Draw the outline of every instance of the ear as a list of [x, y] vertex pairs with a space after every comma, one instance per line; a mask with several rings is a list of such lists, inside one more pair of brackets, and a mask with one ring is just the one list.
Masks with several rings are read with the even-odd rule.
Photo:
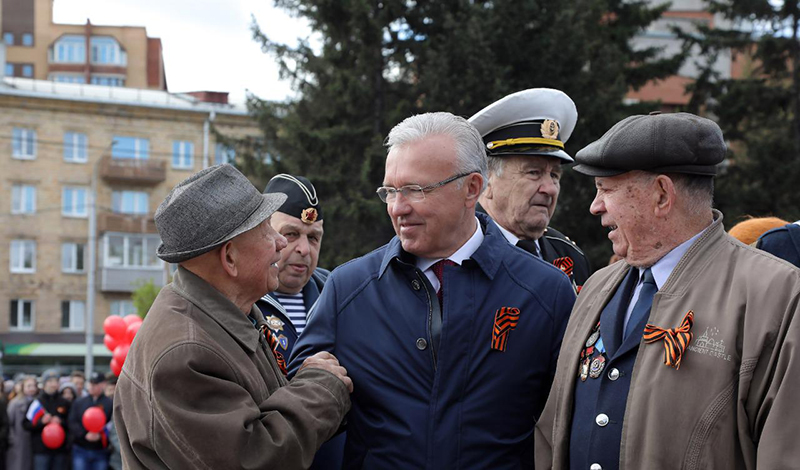
[[465, 204], [467, 208], [475, 207], [481, 194], [481, 191], [483, 183], [483, 176], [479, 173], [473, 173], [468, 176], [465, 185], [467, 189]]
[[660, 174], [655, 179], [653, 183], [654, 187], [653, 195], [655, 204], [654, 213], [656, 216], [662, 218], [667, 216], [671, 212], [676, 201], [676, 192], [674, 182], [666, 175]]
[[235, 245], [232, 239], [222, 245], [219, 251], [220, 263], [224, 271], [231, 277], [237, 277], [238, 273], [238, 270], [236, 262], [238, 253]]

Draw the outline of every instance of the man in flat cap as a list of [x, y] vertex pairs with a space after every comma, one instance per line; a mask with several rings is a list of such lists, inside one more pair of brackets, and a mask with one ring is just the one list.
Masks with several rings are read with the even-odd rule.
[[390, 131], [384, 179], [376, 194], [385, 204], [397, 236], [386, 245], [333, 271], [293, 352], [289, 367], [291, 376], [305, 358], [319, 351], [334, 351], [357, 385], [348, 419], [344, 469], [506, 469], [529, 468], [533, 465], [533, 427], [548, 394], [563, 329], [575, 298], [572, 287], [562, 271], [511, 246], [487, 216], [474, 211], [484, 184], [487, 164], [484, 147], [477, 130], [464, 119], [448, 113], [426, 113], [406, 119]]
[[[323, 225], [323, 211], [314, 185], [305, 177], [279, 173], [271, 179], [264, 190], [265, 194], [283, 193], [287, 198], [271, 217], [271, 227], [287, 240], [287, 246], [281, 252], [281, 258], [278, 262], [278, 286], [276, 290], [263, 296], [256, 304], [263, 314], [268, 328], [265, 332], [269, 343], [282, 365], [289, 358], [293, 347], [306, 325], [308, 313], [318, 298], [330, 272], [317, 266], [324, 232]], [[313, 470], [341, 468], [345, 435], [342, 433], [324, 444], [317, 453], [312, 466]]]
[[283, 194], [261, 194], [238, 170], [227, 164], [205, 169], [177, 185], [160, 205], [154, 217], [162, 242], [156, 253], [164, 261], [179, 264], [172, 283], [162, 289], [151, 308], [129, 352], [117, 386], [113, 412], [125, 469], [175, 468], [308, 468], [318, 447], [335, 433], [350, 405], [352, 383], [334, 356], [326, 352], [308, 358], [292, 381], [287, 382], [263, 334], [268, 327], [254, 302], [278, 286], [278, 261], [287, 240], [270, 227], [270, 216], [286, 200]]
[[507, 96], [483, 109], [469, 119], [481, 133], [488, 157], [488, 185], [480, 200], [481, 207], [499, 226], [501, 231], [509, 242], [558, 267], [569, 276], [577, 293], [590, 274], [589, 260], [572, 240], [548, 225], [554, 213], [560, 191], [562, 164], [572, 163], [573, 159], [564, 151], [564, 145], [574, 129], [578, 117], [575, 103], [564, 93], [556, 89], [536, 88], [521, 91]]
[[796, 438], [800, 433], [800, 411], [795, 402], [800, 390], [800, 357], [796, 354], [800, 333], [800, 272], [788, 263], [739, 242], [724, 232], [721, 213], [712, 208], [714, 175], [727, 150], [721, 132], [716, 123], [688, 113], [631, 116], [616, 124], [600, 139], [577, 153], [575, 171], [594, 177], [597, 193], [589, 211], [598, 217], [622, 260], [595, 273], [586, 283], [572, 313], [560, 354], [555, 382], [536, 431], [536, 469], [691, 469], [796, 468], [800, 458]]

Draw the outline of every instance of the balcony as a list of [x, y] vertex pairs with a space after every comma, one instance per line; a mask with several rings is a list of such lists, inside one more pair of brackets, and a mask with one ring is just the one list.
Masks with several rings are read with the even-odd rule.
[[163, 267], [102, 267], [100, 271], [101, 283], [101, 292], [132, 292], [150, 279], [156, 287], [163, 287], [165, 279], [165, 271]]
[[152, 161], [148, 159], [115, 159], [110, 156], [106, 156], [101, 159], [99, 172], [101, 177], [106, 181], [110, 183], [123, 184], [156, 185], [166, 180], [166, 160]]
[[157, 229], [155, 225], [152, 215], [142, 216], [138, 216], [123, 214], [104, 212], [100, 212], [97, 217], [97, 225], [99, 233], [110, 232], [117, 232], [142, 234], [157, 233]]

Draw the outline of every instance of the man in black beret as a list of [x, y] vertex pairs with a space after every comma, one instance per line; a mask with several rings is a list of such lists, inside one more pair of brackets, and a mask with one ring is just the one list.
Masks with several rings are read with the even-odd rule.
[[793, 403], [800, 390], [800, 359], [795, 351], [800, 335], [800, 272], [785, 262], [736, 241], [723, 231], [722, 214], [713, 208], [713, 178], [727, 151], [720, 128], [712, 121], [688, 113], [631, 116], [613, 126], [603, 137], [577, 153], [575, 171], [595, 178], [597, 193], [589, 211], [601, 219], [620, 261], [590, 276], [574, 307], [561, 349], [554, 384], [536, 431], [536, 468], [572, 469], [753, 468], [794, 468], [800, 460], [800, 448], [794, 442], [800, 430], [800, 409]]

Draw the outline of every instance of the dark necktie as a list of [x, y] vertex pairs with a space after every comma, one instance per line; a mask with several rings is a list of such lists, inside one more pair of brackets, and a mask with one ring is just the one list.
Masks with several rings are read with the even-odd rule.
[[643, 318], [648, 316], [652, 304], [653, 298], [658, 289], [650, 268], [647, 268], [642, 275], [642, 287], [638, 298], [624, 331], [623, 341], [627, 338], [634, 328], [641, 322]]
[[436, 262], [432, 267], [432, 269], [439, 282], [440, 286], [437, 295], [439, 302], [440, 306], [440, 310], [442, 309], [443, 293], [444, 288], [443, 277], [444, 266], [455, 266], [456, 263], [448, 259], [443, 259]]
[[537, 257], [541, 258], [535, 241], [531, 240], [524, 240], [520, 239], [516, 244], [516, 246], [521, 248]]

